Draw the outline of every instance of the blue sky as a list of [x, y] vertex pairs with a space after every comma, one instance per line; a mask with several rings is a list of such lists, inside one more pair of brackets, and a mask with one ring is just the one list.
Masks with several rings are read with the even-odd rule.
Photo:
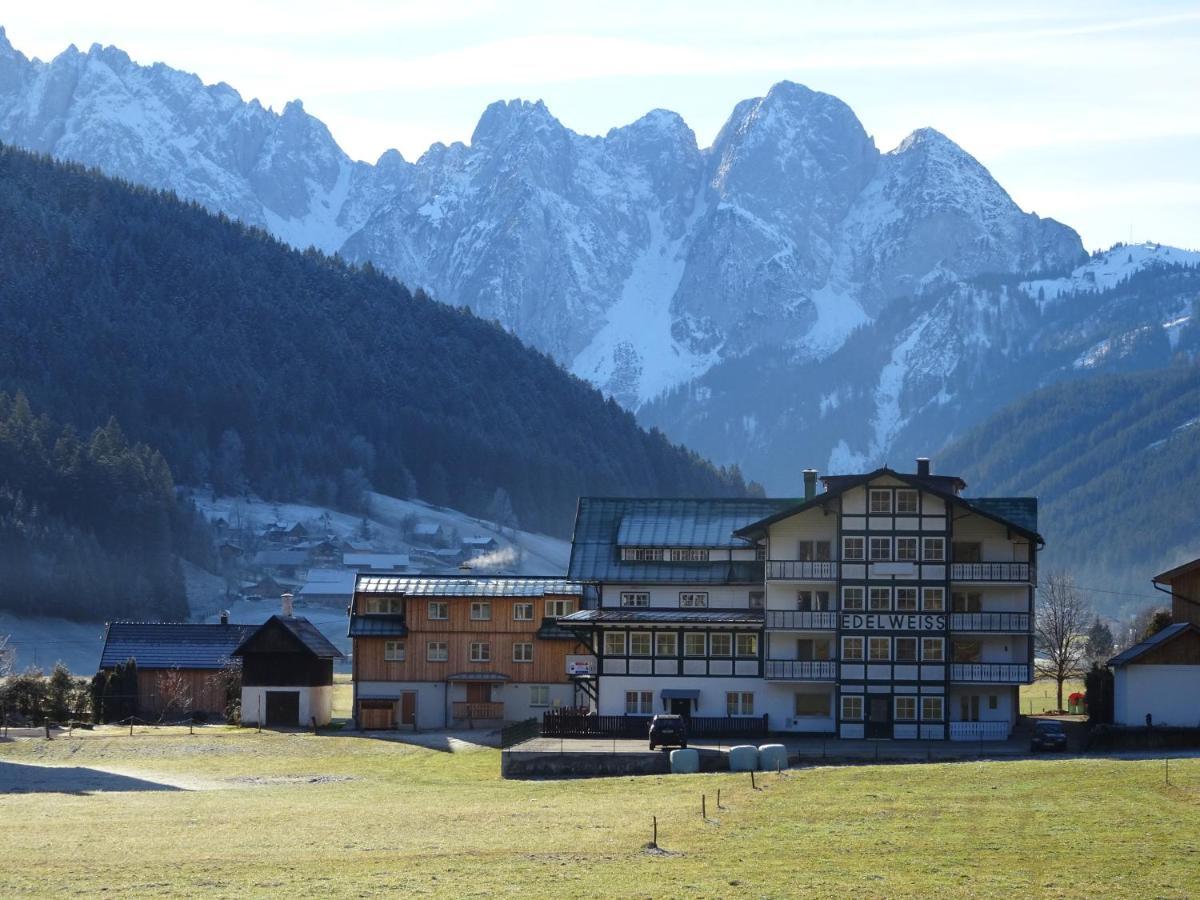
[[349, 154], [372, 160], [390, 146], [415, 159], [434, 141], [468, 140], [482, 109], [494, 99], [541, 98], [565, 125], [583, 133], [602, 133], [659, 106], [681, 112], [706, 147], [739, 99], [760, 95], [784, 78], [836, 95], [851, 105], [882, 150], [890, 149], [915, 127], [936, 126], [981, 160], [1024, 208], [1075, 226], [1089, 250], [1133, 237], [1200, 249], [1200, 5], [1177, 2], [940, 3], [662, 2], [358, 2], [208, 2], [201, 4], [59, 0], [51, 17], [35, 4], [14, 4], [0, 15], [12, 44], [27, 54], [50, 59], [68, 44], [115, 43], [141, 63], [160, 61], [198, 74], [207, 82], [223, 81], [277, 109], [294, 97], [325, 122]]

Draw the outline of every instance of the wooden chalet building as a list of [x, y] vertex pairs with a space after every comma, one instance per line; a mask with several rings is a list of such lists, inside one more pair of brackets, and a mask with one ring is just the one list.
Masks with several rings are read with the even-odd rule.
[[1114, 722], [1129, 726], [1145, 726], [1149, 715], [1151, 724], [1167, 726], [1200, 727], [1200, 558], [1155, 576], [1152, 581], [1155, 587], [1171, 597], [1172, 625], [1112, 658], [1108, 663], [1114, 673]]
[[771, 731], [828, 733], [847, 738], [997, 739], [1007, 737], [1017, 717], [1019, 685], [1031, 682], [1036, 552], [1041, 547], [1035, 498], [966, 498], [961, 478], [931, 474], [928, 460], [920, 459], [915, 474], [883, 468], [864, 474], [826, 477], [818, 493], [816, 471], [805, 471], [805, 496], [799, 500], [735, 499], [694, 500], [582, 498], [579, 502], [568, 578], [598, 584], [599, 604], [558, 620], [596, 653], [600, 715], [648, 716], [663, 711], [706, 717], [768, 717]]
[[260, 626], [254, 627], [231, 654], [242, 661], [242, 723], [247, 725], [261, 724], [268, 727], [302, 727], [329, 724], [332, 712], [333, 663], [344, 656], [308, 619], [289, 615], [285, 599], [285, 614], [273, 616]]
[[557, 620], [578, 610], [588, 594], [585, 585], [560, 578], [514, 577], [433, 577], [363, 574], [358, 577], [347, 631], [353, 641], [354, 717], [360, 729], [400, 727], [425, 729], [529, 719], [548, 709], [587, 705], [592, 658], [571, 632], [558, 627]]

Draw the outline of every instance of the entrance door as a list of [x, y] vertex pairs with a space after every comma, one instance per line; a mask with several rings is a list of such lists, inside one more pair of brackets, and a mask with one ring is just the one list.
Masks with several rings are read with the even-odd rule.
[[669, 702], [671, 714], [679, 715], [690, 720], [692, 709], [692, 700], [689, 698], [671, 698]]
[[400, 694], [401, 698], [400, 707], [401, 705], [400, 724], [403, 726], [415, 727], [415, 716], [416, 694], [413, 692], [405, 692]]
[[868, 711], [865, 733], [866, 739], [885, 739], [891, 737], [890, 717], [891, 697], [876, 695], [869, 698]]
[[266, 691], [265, 713], [266, 727], [299, 727], [299, 691]]
[[491, 701], [491, 685], [486, 683], [466, 683], [466, 698], [468, 703], [487, 703]]
[[979, 695], [964, 695], [960, 697], [960, 708], [961, 720], [965, 722], [975, 722], [979, 721], [980, 715], [980, 699]]

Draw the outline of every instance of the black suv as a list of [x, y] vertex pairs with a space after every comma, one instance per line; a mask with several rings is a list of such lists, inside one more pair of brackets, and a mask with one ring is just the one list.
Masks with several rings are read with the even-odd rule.
[[660, 714], [654, 716], [649, 726], [649, 748], [653, 750], [661, 746], [674, 745], [683, 748], [687, 748], [687, 721], [681, 715]]
[[1031, 751], [1046, 750], [1060, 750], [1065, 751], [1067, 747], [1067, 737], [1065, 729], [1061, 722], [1052, 720], [1039, 720], [1035, 725], [1031, 741]]

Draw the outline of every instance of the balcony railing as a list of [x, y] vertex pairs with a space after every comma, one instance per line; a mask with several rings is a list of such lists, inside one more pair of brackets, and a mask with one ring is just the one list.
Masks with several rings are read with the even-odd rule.
[[950, 567], [950, 576], [952, 581], [983, 582], [1028, 582], [1030, 578], [1030, 567], [1029, 563], [1009, 562], [978, 562], [976, 563], [952, 563]]
[[977, 613], [951, 613], [950, 627], [953, 632], [991, 632], [1014, 633], [1028, 632], [1030, 628], [1030, 615], [1026, 613], [1004, 612], [981, 612]]
[[837, 625], [836, 621], [837, 613], [833, 611], [766, 610], [766, 625], [767, 629], [794, 630], [822, 630], [831, 631], [836, 629]]
[[454, 701], [452, 705], [452, 715], [455, 720], [477, 721], [504, 720], [504, 704], [500, 702], [486, 702]]
[[765, 663], [765, 678], [769, 680], [822, 681], [831, 681], [836, 680], [836, 661], [771, 660], [767, 659]]
[[1004, 663], [954, 663], [951, 667], [951, 680], [958, 682], [997, 683], [1027, 683], [1029, 679], [1029, 668], [1028, 664]]
[[836, 580], [838, 573], [838, 562], [830, 561], [770, 560], [767, 563], [767, 579], [772, 580], [810, 580], [829, 581]]
[[949, 740], [954, 741], [976, 741], [993, 740], [998, 741], [1007, 740], [1010, 732], [1010, 724], [1006, 721], [980, 722], [950, 722], [949, 727]]

